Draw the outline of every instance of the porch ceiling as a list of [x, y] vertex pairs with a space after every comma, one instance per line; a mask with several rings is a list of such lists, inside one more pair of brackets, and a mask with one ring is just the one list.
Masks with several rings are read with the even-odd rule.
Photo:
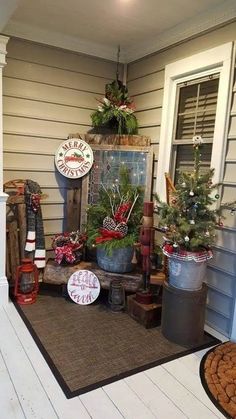
[[0, 6], [2, 10], [8, 5], [13, 4], [5, 22], [1, 25], [4, 34], [17, 36], [110, 59], [116, 59], [117, 44], [121, 44], [122, 61], [129, 62], [210, 28], [224, 23], [236, 17], [236, 0], [173, 0], [169, 1], [157, 0], [85, 0], [0, 0]]

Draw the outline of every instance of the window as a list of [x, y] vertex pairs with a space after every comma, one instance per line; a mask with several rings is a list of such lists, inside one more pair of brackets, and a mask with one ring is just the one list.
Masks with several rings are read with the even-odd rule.
[[172, 180], [176, 181], [176, 169], [191, 170], [192, 163], [192, 137], [199, 134], [205, 139], [202, 153], [203, 169], [211, 166], [215, 168], [214, 182], [219, 182], [222, 177], [224, 149], [226, 141], [226, 124], [229, 105], [229, 89], [231, 77], [232, 43], [228, 43], [165, 66], [165, 78], [160, 143], [157, 176], [157, 194], [165, 201], [166, 195], [164, 177], [165, 172], [171, 173]]
[[219, 82], [219, 73], [187, 82], [177, 84], [175, 118], [172, 153], [171, 176], [175, 184], [178, 176], [178, 170], [190, 171], [193, 165], [192, 156], [192, 139], [194, 135], [199, 135], [204, 139], [204, 143], [202, 147], [202, 171], [210, 167], [211, 159], [212, 144], [214, 135], [215, 122]]

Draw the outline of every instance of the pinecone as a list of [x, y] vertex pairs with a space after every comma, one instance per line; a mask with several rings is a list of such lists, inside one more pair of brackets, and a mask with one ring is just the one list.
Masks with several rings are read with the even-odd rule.
[[103, 228], [109, 231], [114, 230], [116, 229], [116, 225], [114, 220], [110, 217], [108, 217], [108, 216], [104, 218], [103, 223]]
[[128, 231], [128, 227], [126, 223], [124, 222], [122, 222], [118, 224], [117, 225], [115, 228], [115, 230], [121, 233], [122, 233], [123, 237], [127, 235]]

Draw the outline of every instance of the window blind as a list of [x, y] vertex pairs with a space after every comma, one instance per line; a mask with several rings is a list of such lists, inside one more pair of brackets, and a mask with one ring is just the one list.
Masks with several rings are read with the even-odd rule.
[[215, 74], [210, 76], [188, 82], [185, 82], [178, 85], [176, 112], [176, 120], [173, 141], [173, 165], [172, 163], [174, 183], [177, 182], [179, 171], [184, 171], [191, 172], [193, 169], [193, 154], [192, 139], [194, 135], [199, 135], [203, 138], [204, 143], [201, 149], [201, 171], [204, 172], [210, 167], [211, 159], [212, 145], [214, 133], [219, 81], [219, 74]]
[[178, 85], [179, 91], [177, 97], [179, 98], [176, 122], [176, 132], [174, 140], [192, 140], [193, 135], [200, 135], [205, 139], [212, 140], [213, 138], [215, 122], [216, 111], [219, 80], [219, 75], [214, 75], [207, 78], [195, 80], [194, 82], [188, 82]]

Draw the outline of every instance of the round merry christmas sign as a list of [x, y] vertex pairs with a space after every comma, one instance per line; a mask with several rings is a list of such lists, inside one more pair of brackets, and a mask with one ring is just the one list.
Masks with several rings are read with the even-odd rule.
[[100, 283], [97, 277], [93, 272], [86, 270], [78, 270], [72, 274], [68, 281], [67, 286], [67, 290], [70, 297], [75, 303], [82, 305], [87, 305], [92, 303], [96, 300], [99, 295], [100, 291]]
[[73, 138], [63, 142], [58, 149], [55, 156], [55, 163], [58, 170], [63, 176], [70, 178], [79, 178], [83, 176], [91, 169], [93, 162], [93, 152], [90, 146], [84, 141], [79, 138]]

